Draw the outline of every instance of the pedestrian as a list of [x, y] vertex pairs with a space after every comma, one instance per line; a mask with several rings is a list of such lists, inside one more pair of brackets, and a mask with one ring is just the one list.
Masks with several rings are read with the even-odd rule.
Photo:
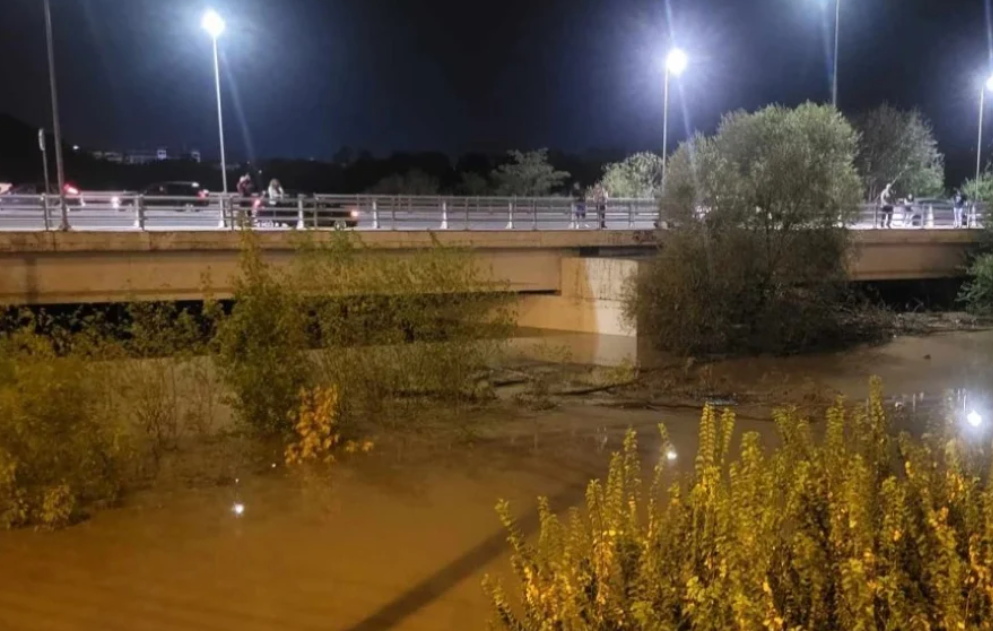
[[574, 216], [569, 228], [574, 229], [580, 227], [588, 227], [585, 221], [586, 217], [586, 195], [584, 190], [581, 186], [579, 182], [575, 182], [573, 186], [573, 208]]
[[608, 194], [606, 189], [601, 182], [596, 184], [593, 190], [593, 196], [596, 206], [600, 229], [606, 229], [606, 207], [608, 198]]
[[959, 227], [966, 228], [968, 222], [965, 213], [965, 209], [967, 201], [967, 197], [960, 189], [956, 189], [953, 196], [954, 222], [954, 227], [959, 228]]
[[881, 219], [881, 228], [891, 228], [893, 214], [894, 210], [891, 199], [892, 195], [891, 191], [892, 183], [887, 183], [879, 197], [879, 204], [882, 216]]
[[246, 173], [238, 180], [236, 187], [237, 192], [240, 197], [245, 198], [250, 197], [254, 189], [254, 185], [250, 174]]
[[271, 201], [276, 201], [282, 199], [284, 196], [284, 191], [278, 179], [273, 178], [269, 183], [268, 192], [268, 196]]

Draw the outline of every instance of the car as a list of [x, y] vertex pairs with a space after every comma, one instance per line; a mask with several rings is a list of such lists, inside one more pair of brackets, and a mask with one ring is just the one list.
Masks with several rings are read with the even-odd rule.
[[169, 181], [152, 184], [140, 192], [144, 198], [144, 205], [148, 208], [170, 208], [181, 211], [197, 211], [210, 205], [209, 191], [201, 186], [197, 181]]
[[326, 201], [301, 194], [284, 192], [283, 196], [277, 199], [272, 199], [265, 195], [253, 198], [252, 209], [253, 220], [257, 225], [264, 226], [269, 225], [296, 228], [300, 222], [300, 201], [304, 200], [303, 225], [307, 228], [354, 228], [358, 225], [359, 213], [356, 206], [338, 202]]
[[[41, 197], [46, 191], [45, 183], [31, 182], [12, 186], [0, 195], [0, 207], [26, 209], [30, 208], [41, 207]], [[66, 183], [63, 188], [67, 207], [71, 209], [79, 209], [87, 205], [83, 194], [78, 187], [71, 183]]]

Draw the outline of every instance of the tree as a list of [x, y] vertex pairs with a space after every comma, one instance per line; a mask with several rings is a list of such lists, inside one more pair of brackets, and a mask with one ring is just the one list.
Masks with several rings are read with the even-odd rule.
[[482, 174], [474, 172], [462, 172], [460, 180], [457, 189], [460, 194], [468, 196], [484, 196], [490, 194], [492, 190], [491, 184], [486, 176]]
[[384, 195], [436, 195], [439, 190], [439, 183], [437, 179], [417, 169], [413, 169], [403, 174], [393, 174], [382, 179], [369, 189], [369, 193]]
[[661, 179], [662, 157], [650, 152], [643, 152], [632, 155], [620, 162], [604, 165], [602, 183], [612, 197], [621, 198], [654, 198], [661, 192]]
[[849, 237], [843, 223], [857, 211], [861, 185], [854, 163], [858, 137], [850, 125], [831, 107], [807, 104], [795, 109], [772, 106], [753, 114], [735, 113], [725, 116], [715, 137], [693, 137], [672, 156], [661, 206], [662, 217], [679, 228], [666, 233], [659, 255], [627, 286], [626, 315], [662, 349], [686, 354], [740, 352], [790, 352], [839, 341], [852, 331], [846, 328], [844, 303]]
[[941, 194], [944, 186], [944, 159], [938, 149], [931, 125], [927, 119], [917, 110], [903, 111], [885, 104], [877, 108], [854, 118], [853, 124], [861, 136], [856, 161], [856, 165], [864, 182], [865, 200], [875, 200], [887, 183], [893, 183], [893, 189], [897, 196], [911, 194], [921, 197]]
[[498, 192], [502, 195], [511, 195], [532, 197], [550, 195], [556, 188], [561, 187], [570, 176], [568, 172], [558, 171], [549, 163], [547, 148], [525, 153], [515, 150], [509, 152], [510, 162], [502, 165], [494, 171], [493, 178]]

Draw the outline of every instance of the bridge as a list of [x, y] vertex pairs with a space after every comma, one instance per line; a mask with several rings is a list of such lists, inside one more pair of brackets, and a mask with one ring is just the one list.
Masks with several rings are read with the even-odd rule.
[[[350, 221], [358, 208], [355, 225], [343, 234], [367, 248], [372, 255], [402, 256], [435, 243], [474, 249], [482, 269], [520, 294], [519, 321], [522, 325], [588, 332], [625, 333], [620, 316], [620, 290], [625, 279], [664, 242], [668, 231], [653, 229], [657, 211], [651, 200], [616, 200], [607, 205], [603, 230], [593, 209], [577, 219], [573, 203], [568, 199], [364, 198], [295, 201], [291, 219], [276, 213], [273, 222], [257, 226], [235, 206], [201, 207], [200, 211], [171, 209], [143, 210], [140, 218], [131, 209], [95, 208], [90, 204], [69, 214], [76, 220], [68, 231], [52, 230], [58, 219], [57, 213], [48, 216], [49, 229], [45, 230], [45, 209], [0, 210], [0, 303], [19, 305], [71, 304], [149, 300], [202, 300], [205, 274], [209, 276], [214, 297], [230, 297], [241, 244], [240, 226], [257, 228], [260, 247], [274, 267], [288, 265], [296, 250], [301, 206], [305, 228], [308, 216], [316, 224]], [[967, 251], [976, 241], [976, 231], [926, 227], [931, 217], [924, 220], [925, 227], [856, 231], [857, 247], [850, 269], [854, 280], [906, 280], [961, 276]], [[308, 231], [318, 242], [336, 235], [329, 230]]]

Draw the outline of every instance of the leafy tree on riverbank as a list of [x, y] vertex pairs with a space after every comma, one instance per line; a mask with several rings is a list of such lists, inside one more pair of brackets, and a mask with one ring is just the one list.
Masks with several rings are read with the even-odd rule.
[[735, 113], [724, 117], [715, 137], [698, 136], [683, 144], [670, 160], [666, 189], [661, 199], [662, 218], [676, 228], [665, 233], [659, 253], [627, 287], [626, 316], [661, 349], [683, 354], [758, 352], [793, 352], [838, 342], [853, 335], [845, 305], [850, 235], [840, 226], [857, 211], [861, 185], [853, 164], [857, 146], [857, 133], [833, 108], [808, 104], [795, 109], [772, 106], [753, 114]]
[[904, 196], [910, 194], [920, 197], [940, 195], [944, 188], [944, 157], [940, 152], [930, 123], [918, 110], [904, 111], [885, 104], [853, 118], [852, 123], [860, 135], [856, 164], [864, 183], [864, 200], [875, 201], [887, 183], [892, 183], [895, 196]]
[[923, 438], [895, 434], [876, 382], [867, 404], [847, 408], [841, 401], [827, 412], [824, 432], [817, 431], [793, 409], [774, 414], [780, 445], [769, 451], [756, 433], [746, 432], [734, 448], [735, 414], [704, 409], [693, 475], [685, 480], [669, 464], [670, 447], [664, 429], [650, 484], [643, 485], [633, 431], [628, 434], [623, 450], [613, 457], [606, 482], [592, 481], [588, 487], [584, 510], [574, 509], [561, 521], [544, 499], [539, 501], [539, 536], [525, 541], [504, 502], [498, 508], [509, 532], [516, 599], [489, 578], [486, 584], [494, 602], [494, 627], [508, 629], [616, 630], [779, 631], [806, 629], [827, 631], [940, 629], [989, 630], [993, 617], [993, 482], [989, 478], [990, 456], [983, 439], [955, 415], [934, 419]]
[[662, 157], [650, 152], [643, 152], [632, 155], [620, 162], [608, 164], [604, 168], [602, 183], [612, 198], [654, 198], [661, 192], [661, 181]]

